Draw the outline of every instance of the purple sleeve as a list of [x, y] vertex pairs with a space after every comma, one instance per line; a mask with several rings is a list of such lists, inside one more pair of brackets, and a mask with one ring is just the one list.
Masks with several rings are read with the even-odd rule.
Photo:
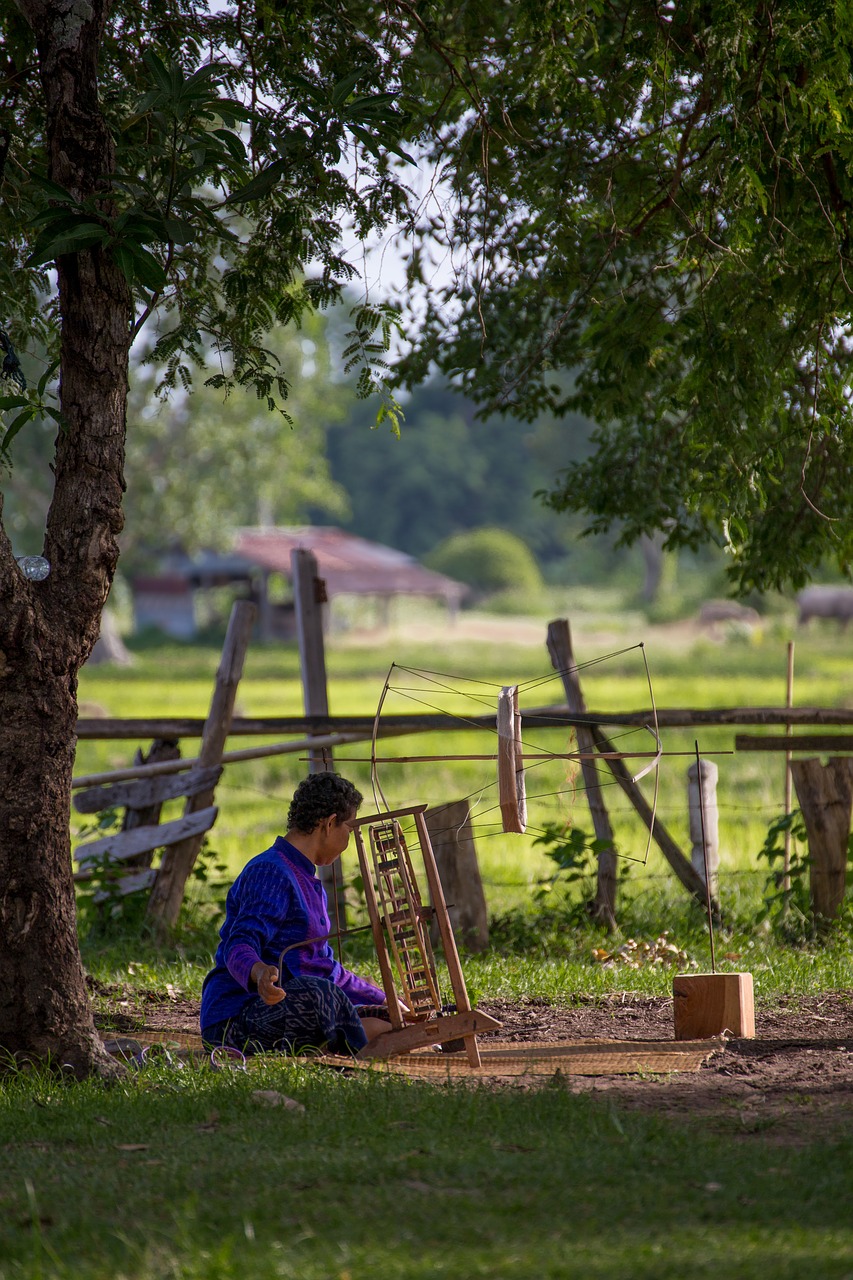
[[253, 948], [248, 943], [239, 943], [232, 948], [227, 957], [226, 966], [229, 972], [236, 982], [245, 989], [249, 989], [252, 968], [261, 958]]
[[355, 1005], [383, 1005], [387, 1002], [384, 992], [379, 988], [369, 981], [341, 967], [336, 982]]
[[293, 889], [290, 877], [279, 867], [257, 863], [247, 868], [240, 879], [240, 897], [234, 901], [228, 938], [224, 945], [224, 961], [230, 975], [245, 990], [249, 990], [252, 966], [259, 961], [266, 963], [265, 957], [272, 947], [277, 947], [282, 933], [282, 925], [290, 913], [293, 897]]
[[381, 1005], [386, 1003], [385, 993], [369, 981], [353, 973], [338, 963], [328, 941], [307, 950], [295, 949], [288, 957], [288, 964], [294, 976], [319, 977], [328, 979], [341, 988], [355, 1005], [370, 1004]]

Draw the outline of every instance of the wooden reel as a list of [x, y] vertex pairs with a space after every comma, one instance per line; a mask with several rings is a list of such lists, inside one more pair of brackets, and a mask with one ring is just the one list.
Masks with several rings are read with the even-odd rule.
[[[424, 816], [425, 805], [357, 818], [353, 825], [365, 896], [392, 1028], [360, 1050], [359, 1058], [386, 1057], [462, 1038], [471, 1067], [481, 1066], [476, 1033], [497, 1030], [501, 1024], [479, 1010], [472, 1010]], [[445, 1012], [435, 974], [435, 965], [426, 922], [432, 912], [423, 908], [412, 862], [400, 822], [401, 818], [413, 818], [449, 977], [456, 1012]], [[396, 968], [402, 1000], [411, 1013], [404, 1017], [395, 977]]]
[[524, 833], [526, 827], [526, 792], [521, 735], [521, 717], [518, 706], [518, 686], [504, 686], [499, 695], [497, 713], [498, 754], [497, 758], [498, 794], [504, 832]]

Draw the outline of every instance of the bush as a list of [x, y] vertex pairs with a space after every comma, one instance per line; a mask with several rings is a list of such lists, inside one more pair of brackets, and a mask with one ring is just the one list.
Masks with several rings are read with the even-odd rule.
[[425, 559], [425, 564], [430, 568], [471, 586], [479, 597], [510, 589], [526, 592], [538, 592], [543, 587], [543, 579], [535, 558], [525, 543], [516, 535], [506, 530], [486, 527], [454, 535], [439, 544]]

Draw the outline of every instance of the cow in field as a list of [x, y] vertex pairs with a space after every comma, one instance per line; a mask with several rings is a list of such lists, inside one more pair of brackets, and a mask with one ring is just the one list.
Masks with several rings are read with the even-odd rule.
[[821, 618], [836, 619], [843, 630], [853, 618], [853, 587], [828, 585], [814, 585], [803, 590], [796, 597], [799, 610], [798, 625], [803, 625], [813, 618]]

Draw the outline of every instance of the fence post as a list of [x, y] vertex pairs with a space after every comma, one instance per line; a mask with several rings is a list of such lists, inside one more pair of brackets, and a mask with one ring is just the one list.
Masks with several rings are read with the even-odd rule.
[[710, 760], [700, 760], [691, 764], [687, 769], [688, 783], [689, 828], [691, 843], [691, 863], [705, 885], [706, 879], [706, 863], [708, 883], [712, 899], [716, 899], [718, 892], [719, 852], [717, 788], [718, 767]]
[[[306, 548], [295, 548], [291, 553], [291, 567], [305, 716], [328, 716], [329, 709], [323, 626], [323, 606], [327, 601], [325, 581], [319, 577], [316, 555]], [[339, 859], [331, 865], [317, 868], [317, 875], [325, 890], [331, 915], [338, 930], [344, 928], [346, 921], [345, 895], [341, 863]], [[309, 748], [309, 774], [332, 771], [334, 767], [331, 748]]]
[[[470, 808], [466, 799], [428, 809], [424, 815], [453, 930], [462, 945], [470, 952], [480, 952], [488, 948], [488, 915], [470, 818]], [[434, 946], [439, 942], [438, 923], [434, 917], [431, 928], [431, 940]]]
[[[606, 845], [598, 855], [598, 871], [596, 895], [592, 905], [593, 915], [611, 931], [616, 929], [616, 855], [612, 828], [602, 794], [595, 762], [590, 757], [595, 750], [592, 728], [579, 725], [576, 731], [579, 752], [583, 754], [581, 769], [594, 830], [595, 838]], [[569, 713], [584, 714], [586, 709], [572, 649], [570, 630], [568, 620], [558, 619], [548, 624], [547, 647], [553, 666], [560, 676], [564, 687]]]
[[853, 809], [853, 760], [849, 757], [832, 757], [825, 766], [817, 759], [794, 760], [791, 766], [794, 782], [808, 837], [811, 898], [815, 915], [829, 921], [836, 917], [845, 893], [848, 843]]
[[[208, 717], [205, 726], [198, 758], [200, 768], [219, 766], [230, 728], [237, 691], [256, 614], [255, 605], [245, 601], [237, 601], [232, 608]], [[186, 884], [204, 839], [203, 834], [191, 836], [165, 850], [147, 907], [147, 915], [161, 935], [177, 922]], [[215, 785], [188, 798], [185, 807], [185, 816], [211, 806]]]

